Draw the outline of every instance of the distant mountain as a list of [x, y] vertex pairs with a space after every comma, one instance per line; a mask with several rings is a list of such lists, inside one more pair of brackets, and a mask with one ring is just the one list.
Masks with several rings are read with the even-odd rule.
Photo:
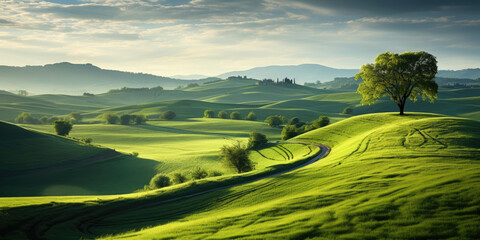
[[[136, 73], [102, 69], [91, 64], [74, 64], [66, 62], [50, 64], [42, 66], [28, 66], [22, 67], [0, 66], [0, 89], [13, 91], [23, 89], [33, 93], [52, 93], [75, 94], [82, 94], [83, 92], [98, 93], [102, 93], [114, 88], [129, 87], [152, 87], [161, 86], [168, 89], [174, 88], [180, 85], [186, 85], [193, 82], [193, 81], [176, 79], [141, 73]], [[208, 80], [202, 81], [195, 81], [200, 83]]]
[[[338, 69], [316, 64], [304, 64], [300, 65], [270, 66], [253, 68], [248, 70], [227, 72], [217, 77], [224, 78], [231, 76], [246, 76], [251, 78], [260, 79], [269, 78], [274, 79], [279, 78], [281, 79], [286, 77], [291, 78], [296, 78], [296, 82], [300, 84], [307, 82], [326, 82], [334, 80], [337, 77], [351, 77], [359, 71], [358, 69]], [[473, 69], [453, 70], [438, 70], [437, 77], [447, 78], [468, 79], [476, 79], [480, 78], [480, 68]]]
[[439, 70], [436, 76], [439, 77], [445, 78], [472, 79], [479, 79], [480, 77], [480, 68], [470, 68], [472, 69], [452, 70]]
[[360, 70], [354, 69], [339, 69], [327, 67], [322, 65], [314, 64], [303, 64], [301, 65], [273, 66], [260, 67], [249, 69], [250, 70], [228, 72], [220, 75], [217, 77], [224, 78], [231, 76], [246, 76], [251, 78], [260, 79], [268, 78], [273, 79], [279, 78], [280, 79], [287, 77], [296, 79], [297, 84], [302, 84], [306, 82], [314, 82], [318, 81], [322, 82], [331, 81], [336, 77], [350, 77], [357, 73]]
[[189, 75], [178, 75], [170, 76], [170, 77], [175, 79], [190, 80], [195, 80], [208, 78], [209, 76], [198, 74], [193, 74]]

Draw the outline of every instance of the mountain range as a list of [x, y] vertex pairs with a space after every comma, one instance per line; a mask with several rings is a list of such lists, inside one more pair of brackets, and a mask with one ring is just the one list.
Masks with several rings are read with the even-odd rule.
[[[241, 71], [234, 71], [221, 74], [215, 77], [209, 78], [203, 75], [176, 75], [175, 78], [142, 73], [137, 73], [102, 69], [91, 64], [74, 64], [66, 62], [50, 64], [42, 66], [26, 66], [22, 67], [4, 66], [0, 66], [0, 89], [9, 91], [26, 90], [31, 93], [37, 94], [44, 93], [81, 94], [85, 92], [92, 93], [101, 93], [112, 89], [126, 87], [135, 88], [160, 86], [167, 89], [171, 89], [193, 83], [202, 83], [212, 81], [231, 76], [246, 76], [250, 78], [259, 79], [269, 78], [270, 79], [295, 78], [298, 85], [307, 82], [324, 82], [331, 81], [336, 77], [350, 77], [357, 73], [359, 69], [338, 69], [316, 64], [310, 64], [279, 66], [274, 66], [258, 67]], [[480, 78], [480, 68], [473, 69], [453, 70], [440, 70], [436, 77], [452, 78], [475, 79]], [[183, 80], [185, 79], [198, 79], [196, 80]]]

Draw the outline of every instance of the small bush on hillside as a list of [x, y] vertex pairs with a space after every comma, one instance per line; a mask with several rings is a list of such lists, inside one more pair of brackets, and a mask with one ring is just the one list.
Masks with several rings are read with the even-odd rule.
[[282, 139], [282, 140], [286, 140], [294, 137], [297, 136], [297, 127], [296, 129], [295, 125], [288, 125], [283, 128], [281, 133]]
[[193, 179], [197, 179], [195, 180], [206, 178], [208, 175], [207, 171], [199, 167], [198, 167], [194, 168], [194, 169], [191, 174], [192, 178]]
[[301, 121], [301, 119], [297, 117], [293, 117], [295, 118], [290, 119], [288, 123], [288, 125], [295, 125], [297, 128], [302, 126], [305, 125], [305, 122]]
[[90, 144], [94, 141], [93, 140], [92, 138], [83, 138], [79, 139], [79, 141], [85, 144]]
[[32, 116], [31, 113], [25, 112], [23, 112], [17, 116], [15, 120], [16, 123], [25, 124], [36, 124], [40, 123], [40, 121]]
[[210, 171], [208, 175], [210, 177], [222, 176], [223, 174], [222, 172], [218, 171], [213, 170], [215, 171]]
[[246, 146], [240, 144], [240, 141], [231, 145], [224, 145], [220, 151], [220, 155], [224, 164], [238, 173], [248, 172], [254, 170], [254, 163], [249, 159], [249, 155], [250, 151]]
[[255, 113], [253, 112], [249, 112], [249, 113], [246, 118], [246, 120], [255, 121], [257, 118]]
[[183, 183], [187, 181], [187, 177], [181, 173], [179, 172], [175, 173], [173, 173], [172, 180], [172, 181], [174, 184], [178, 184]]
[[168, 176], [161, 174], [156, 174], [150, 181], [150, 185], [149, 183], [150, 189], [156, 189], [165, 187], [170, 186], [170, 179]]
[[225, 111], [220, 111], [218, 115], [218, 118], [224, 119], [228, 119], [228, 115], [229, 116], [227, 112]]
[[133, 122], [137, 125], [145, 124], [147, 120], [148, 119], [144, 116], [146, 115], [139, 114], [141, 115], [133, 115]]
[[204, 118], [214, 118], [214, 111], [212, 110], [205, 110], [204, 113]]
[[40, 123], [43, 124], [49, 124], [48, 119], [50, 118], [47, 116], [42, 116], [39, 120]]
[[53, 124], [53, 126], [57, 134], [58, 135], [63, 136], [67, 136], [71, 130], [73, 126], [69, 120], [56, 120]]
[[132, 152], [131, 155], [135, 157], [138, 157], [139, 155], [139, 153], [137, 152]]
[[128, 114], [124, 114], [120, 116], [120, 124], [124, 125], [128, 125], [131, 124], [132, 118], [132, 116]]
[[248, 148], [251, 149], [258, 149], [264, 146], [268, 143], [268, 139], [267, 139], [266, 135], [263, 134], [258, 132], [252, 132], [251, 134], [250, 132], [250, 137], [248, 143]]
[[160, 115], [160, 119], [163, 120], [171, 120], [175, 118], [176, 116], [175, 112], [174, 112], [170, 110], [164, 112]]
[[345, 114], [349, 115], [353, 113], [353, 108], [349, 107], [348, 107], [344, 108], [344, 109], [342, 113]]
[[268, 117], [267, 117], [264, 122], [268, 124], [269, 126], [273, 127], [277, 127], [283, 124], [284, 123], [282, 117], [283, 116], [276, 115], [272, 115]]
[[109, 124], [116, 124], [119, 120], [119, 119], [118, 115], [111, 113], [104, 113], [102, 117], [105, 122]]
[[83, 117], [81, 113], [77, 112], [71, 112], [69, 115], [72, 122], [79, 123], [82, 121]]
[[233, 120], [240, 120], [241, 118], [241, 116], [239, 112], [237, 111], [235, 111], [230, 114], [230, 118]]
[[329, 124], [330, 120], [327, 116], [320, 116], [317, 120], [313, 121], [312, 124], [314, 127], [319, 128], [326, 126]]

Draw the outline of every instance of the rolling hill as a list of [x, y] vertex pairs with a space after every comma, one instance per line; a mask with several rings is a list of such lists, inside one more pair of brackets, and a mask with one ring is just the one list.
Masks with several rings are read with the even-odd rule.
[[[30, 200], [18, 199], [24, 206], [5, 206], [0, 216], [1, 226], [0, 233], [6, 239], [24, 236], [53, 239], [99, 238], [104, 239], [171, 239], [238, 238], [247, 239], [270, 238], [297, 239], [313, 238], [362, 239], [478, 239], [480, 176], [480, 151], [477, 147], [480, 143], [480, 126], [477, 121], [424, 113], [409, 113], [405, 116], [398, 116], [395, 112], [357, 116], [299, 136], [291, 141], [317, 142], [329, 145], [332, 150], [327, 157], [311, 165], [292, 172], [246, 184], [208, 192], [186, 198], [177, 198], [185, 193], [185, 189], [169, 188], [151, 193], [108, 196], [97, 200], [48, 197]], [[163, 200], [176, 197], [175, 202]], [[194, 192], [197, 187], [187, 187]]]

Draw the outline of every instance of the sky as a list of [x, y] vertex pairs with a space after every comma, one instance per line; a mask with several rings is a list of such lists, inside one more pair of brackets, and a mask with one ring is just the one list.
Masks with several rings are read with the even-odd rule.
[[332, 67], [358, 69], [364, 64], [373, 62], [377, 55], [384, 52], [426, 51], [437, 57], [439, 69], [459, 69], [480, 67], [480, 1], [410, 0], [397, 1], [385, 0], [296, 0], [91, 0], [0, 0], [0, 65], [20, 66], [49, 64], [59, 62], [90, 63], [103, 68], [168, 76], [179, 74], [200, 74], [213, 76], [230, 71], [270, 65], [294, 65], [308, 63], [320, 64]]

